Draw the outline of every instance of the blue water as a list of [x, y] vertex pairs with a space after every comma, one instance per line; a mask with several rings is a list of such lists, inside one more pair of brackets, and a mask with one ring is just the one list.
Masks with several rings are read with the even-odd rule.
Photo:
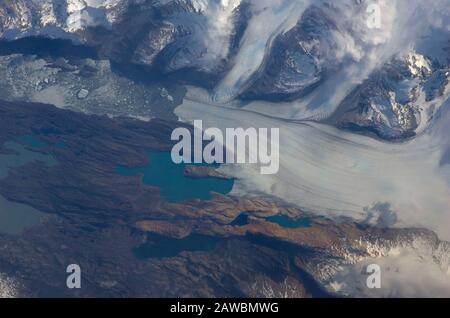
[[233, 220], [230, 224], [230, 225], [235, 226], [244, 226], [249, 224], [248, 218], [248, 214], [246, 213], [241, 213], [240, 215]]
[[57, 148], [62, 149], [66, 148], [68, 146], [63, 142], [58, 142], [54, 144], [53, 147]]
[[32, 151], [28, 149], [23, 145], [15, 142], [9, 141], [11, 142], [7, 142], [3, 145], [3, 149], [11, 153], [0, 154], [0, 179], [6, 177], [10, 169], [20, 167], [32, 162], [37, 161], [44, 163], [48, 166], [52, 166], [56, 164], [56, 160], [52, 156]]
[[15, 202], [10, 201], [0, 195], [0, 232], [3, 233], [13, 235], [21, 234], [25, 230], [31, 227], [40, 223], [40, 219], [46, 214], [30, 206], [23, 204]]
[[148, 242], [143, 244], [133, 250], [135, 255], [138, 259], [163, 258], [175, 257], [184, 251], [192, 252], [199, 251], [209, 251], [214, 249], [219, 239], [214, 237], [196, 234], [192, 234], [184, 238], [179, 239], [162, 236], [155, 234], [148, 234]]
[[26, 38], [10, 41], [0, 40], [0, 55], [22, 54], [29, 55], [36, 55], [39, 57], [45, 57], [50, 56], [55, 57], [76, 58], [88, 58], [97, 59], [98, 55], [95, 51], [95, 49], [80, 45], [73, 44], [70, 40], [58, 39], [52, 39], [44, 37], [26, 37]]
[[18, 139], [21, 143], [25, 145], [30, 147], [39, 149], [42, 148], [51, 147], [63, 149], [67, 147], [65, 143], [61, 141], [53, 144], [45, 142], [41, 140], [36, 136], [30, 135], [24, 135]]
[[287, 228], [299, 228], [310, 227], [311, 225], [311, 219], [309, 218], [302, 218], [294, 219], [289, 217], [285, 215], [274, 215], [276, 216], [267, 217], [266, 220], [267, 221], [278, 224], [282, 227]]
[[[285, 215], [277, 215], [264, 218], [266, 221], [277, 224], [285, 228], [294, 228], [311, 227], [311, 219], [306, 217], [302, 218], [291, 218]], [[234, 219], [229, 225], [236, 226], [244, 226], [249, 224], [249, 217], [248, 213], [242, 213]]]
[[171, 202], [180, 202], [192, 199], [196, 199], [207, 200], [211, 198], [211, 192], [215, 192], [225, 194], [229, 193], [232, 189], [234, 182], [235, 181], [212, 177], [202, 178], [192, 178], [184, 175], [184, 169], [186, 165], [173, 163], [170, 152], [148, 152], [149, 162], [147, 166], [139, 168], [132, 168], [118, 167], [117, 171], [120, 175], [127, 176], [131, 176], [142, 175], [144, 184], [160, 187], [162, 197]]
[[20, 136], [19, 141], [22, 143], [28, 146], [36, 148], [44, 148], [49, 145], [36, 137], [32, 135], [25, 135], [21, 137]]
[[[30, 147], [38, 149], [49, 146], [33, 136], [24, 136], [18, 139], [19, 143], [12, 141], [6, 142], [2, 148], [4, 153], [0, 154], [0, 179], [7, 177], [10, 169], [20, 167], [32, 162], [38, 161], [48, 166], [52, 166], [56, 164], [56, 160], [51, 156], [30, 150], [26, 147]], [[8, 234], [20, 234], [26, 229], [31, 227], [39, 223], [41, 219], [45, 214], [27, 205], [10, 201], [0, 195], [0, 232]]]

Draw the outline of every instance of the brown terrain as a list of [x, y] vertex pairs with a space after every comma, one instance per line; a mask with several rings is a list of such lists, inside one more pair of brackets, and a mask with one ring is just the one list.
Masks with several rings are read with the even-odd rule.
[[[160, 194], [159, 189], [143, 184], [140, 176], [124, 177], [116, 172], [118, 166], [139, 167], [147, 164], [146, 150], [170, 151], [171, 147], [170, 136], [172, 129], [181, 123], [156, 120], [146, 123], [133, 120], [91, 116], [59, 109], [49, 105], [0, 102], [0, 145], [24, 135], [35, 135], [48, 144], [64, 143], [65, 147], [28, 148], [54, 157], [58, 164], [49, 166], [37, 161], [9, 170], [8, 176], [0, 180], [0, 194], [8, 200], [25, 204], [46, 213], [41, 223], [18, 235], [0, 234], [0, 271], [18, 281], [20, 295], [39, 297], [238, 297], [332, 297], [320, 284], [321, 270], [330, 259], [345, 260], [350, 250], [353, 255], [367, 255], [367, 244], [382, 240], [387, 244], [400, 238], [407, 240], [418, 233], [435, 238], [432, 233], [417, 229], [382, 229], [358, 224], [346, 219], [330, 219], [312, 216], [297, 207], [287, 205], [272, 198], [235, 196], [216, 194], [208, 201], [195, 200], [179, 203], [167, 202]], [[73, 263], [80, 264], [82, 271], [82, 289], [71, 290], [66, 287], [66, 266]], [[284, 227], [266, 218], [280, 214], [293, 218], [309, 218], [310, 225], [296, 228]], [[211, 176], [225, 178], [212, 168], [188, 166], [185, 171], [186, 176], [200, 178]]]

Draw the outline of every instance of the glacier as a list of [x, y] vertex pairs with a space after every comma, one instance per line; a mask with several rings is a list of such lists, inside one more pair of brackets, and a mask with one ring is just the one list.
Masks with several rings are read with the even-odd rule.
[[[202, 119], [205, 127], [216, 127], [223, 129], [230, 127], [280, 128], [280, 172], [273, 176], [260, 175], [256, 166], [225, 166], [222, 170], [236, 177], [236, 193], [264, 193], [278, 197], [317, 213], [351, 216], [362, 221], [367, 215], [367, 210], [379, 202], [389, 202], [398, 215], [399, 220], [396, 226], [407, 227], [425, 227], [436, 231], [442, 239], [450, 240], [448, 229], [450, 222], [450, 191], [449, 166], [440, 164], [445, 152], [449, 147], [446, 128], [450, 123], [450, 117], [448, 111], [443, 112], [433, 127], [425, 134], [413, 140], [400, 144], [389, 143], [352, 133], [342, 131], [330, 126], [308, 121], [291, 121], [276, 118], [241, 109], [226, 108], [197, 101], [187, 96], [182, 105], [176, 109], [176, 114], [184, 120]], [[192, 93], [195, 97], [201, 94], [197, 88]]]
[[[311, 213], [347, 217], [363, 223], [371, 221], [380, 226], [407, 227], [421, 227], [432, 230], [443, 240], [450, 241], [450, 144], [448, 136], [450, 124], [450, 0], [436, 0], [429, 2], [418, 0], [375, 1], [353, 0], [328, 1], [268, 0], [161, 0], [157, 1], [125, 0], [65, 0], [62, 10], [54, 0], [19, 1], [15, 4], [16, 15], [7, 17], [0, 9], [1, 38], [15, 39], [32, 35], [67, 37], [81, 42], [85, 41], [83, 30], [98, 26], [111, 30], [129, 5], [144, 3], [160, 8], [177, 7], [154, 29], [137, 45], [139, 52], [133, 52], [137, 65], [151, 65], [162, 56], [169, 61], [164, 69], [168, 72], [196, 69], [215, 75], [219, 73], [219, 81], [207, 89], [191, 85], [181, 105], [174, 111], [181, 121], [203, 120], [204, 127], [231, 128], [280, 128], [280, 169], [277, 175], [260, 175], [260, 166], [242, 165], [224, 165], [219, 170], [236, 179], [233, 195], [262, 195], [294, 204]], [[395, 247], [379, 257], [357, 260], [341, 267], [327, 283], [336, 292], [353, 296], [359, 290], [352, 279], [370, 262], [382, 263], [384, 267], [401, 268], [387, 273], [390, 294], [398, 296], [422, 296], [431, 290], [431, 295], [450, 295], [448, 267], [436, 265], [433, 245], [423, 247]], [[278, 39], [297, 27], [312, 6], [327, 18], [326, 23], [314, 17], [298, 43], [292, 43], [300, 49], [294, 61], [281, 61], [282, 65], [294, 64], [297, 74], [290, 78], [272, 74], [267, 63], [279, 44]], [[245, 93], [266, 73], [271, 85], [313, 84], [310, 91], [292, 100], [264, 100], [261, 86], [251, 99], [244, 100]], [[388, 136], [397, 130], [403, 133], [403, 126], [414, 113], [414, 126], [397, 140], [388, 140], [354, 130], [337, 128], [341, 113], [346, 113], [353, 107], [354, 112], [349, 115], [350, 121], [356, 117], [369, 127], [383, 123]], [[237, 33], [236, 12], [248, 5], [249, 14], [235, 53], [230, 52]], [[379, 29], [367, 26], [367, 6], [374, 3], [380, 5], [381, 23]], [[445, 249], [443, 259], [450, 254]], [[298, 40], [287, 37], [286, 42]], [[328, 32], [318, 32], [325, 27]]]

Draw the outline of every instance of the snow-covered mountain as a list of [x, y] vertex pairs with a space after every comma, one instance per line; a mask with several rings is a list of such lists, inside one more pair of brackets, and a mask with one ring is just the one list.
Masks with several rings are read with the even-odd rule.
[[401, 139], [420, 134], [428, 125], [430, 120], [439, 110], [443, 103], [449, 96], [450, 68], [446, 65], [441, 65], [434, 63], [427, 57], [411, 50], [395, 57], [380, 68], [376, 70], [350, 93], [341, 104], [331, 122], [337, 126], [370, 132], [380, 137], [390, 139]]
[[[312, 275], [331, 291], [342, 296], [355, 297], [450, 297], [449, 279], [450, 269], [450, 244], [439, 240], [433, 233], [425, 231], [419, 231], [415, 233], [411, 232], [402, 234], [395, 237], [387, 237], [380, 239], [363, 238], [356, 242], [349, 242], [348, 247], [337, 251], [341, 258], [327, 257], [323, 255], [307, 265], [311, 270]], [[375, 264], [381, 267], [381, 288], [370, 289], [366, 286], [369, 275], [367, 270], [370, 264]]]
[[[273, 176], [262, 176], [251, 166], [221, 166], [221, 172], [236, 177], [235, 192], [247, 195], [266, 194], [294, 204], [314, 213], [349, 217], [363, 223], [378, 214], [386, 227], [422, 227], [435, 232], [439, 237], [429, 231], [374, 242], [367, 236], [359, 243], [350, 241], [348, 250], [336, 251], [341, 261], [333, 264], [335, 255], [324, 255], [311, 264], [311, 274], [331, 290], [342, 295], [360, 296], [355, 277], [370, 262], [380, 262], [394, 270], [388, 273], [390, 282], [405, 282], [425, 267], [432, 290], [450, 292], [448, 287], [449, 261], [448, 229], [450, 225], [450, 143], [448, 139], [450, 96], [450, 0], [395, 0], [145, 0], [0, 0], [0, 39], [11, 41], [37, 36], [69, 40], [89, 47], [98, 53], [98, 59], [28, 56], [15, 51], [0, 57], [0, 71], [4, 79], [0, 86], [1, 99], [36, 101], [96, 114], [142, 118], [171, 118], [176, 116], [185, 121], [202, 119], [205, 125], [222, 128], [235, 127], [280, 128], [280, 172]], [[187, 96], [181, 89], [140, 82], [113, 72], [116, 65], [138, 68], [146, 75], [155, 74], [176, 84], [189, 84]], [[369, 26], [372, 5], [379, 9], [380, 25]], [[0, 275], [0, 295], [10, 293], [12, 284]], [[409, 284], [420, 291], [421, 279]], [[394, 295], [412, 295], [402, 290]]]
[[[0, 1], [0, 37], [9, 40], [39, 35], [54, 38], [66, 38], [95, 48], [102, 57], [120, 63], [142, 65], [191, 83], [211, 89], [211, 99], [221, 104], [245, 100], [251, 110], [289, 119], [325, 121], [339, 127], [375, 134], [381, 138], [394, 139], [408, 138], [424, 130], [448, 94], [450, 58], [449, 0], [439, 0], [428, 6], [420, 1], [413, 1], [407, 6], [404, 1], [371, 1], [343, 0], [339, 1], [247, 0], [25, 0], [9, 1]], [[368, 26], [369, 6], [374, 4], [380, 9], [380, 25], [374, 28]], [[272, 102], [262, 107], [254, 108], [253, 100], [266, 100]]]
[[96, 47], [103, 55], [116, 61], [133, 63], [152, 66], [156, 64], [165, 72], [173, 72], [184, 68], [197, 69], [213, 74], [224, 67], [232, 49], [236, 46], [234, 39], [237, 35], [235, 25], [243, 24], [246, 20], [240, 19], [239, 7], [242, 0], [217, 1], [195, 0], [158, 0], [152, 1], [136, 0], [21, 0], [19, 1], [0, 1], [0, 36], [5, 39], [15, 39], [30, 36], [42, 36], [54, 38], [67, 38], [77, 42]]

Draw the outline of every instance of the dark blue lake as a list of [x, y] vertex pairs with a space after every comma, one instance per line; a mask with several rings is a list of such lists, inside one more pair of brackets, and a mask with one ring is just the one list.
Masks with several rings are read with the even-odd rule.
[[[285, 215], [277, 215], [264, 218], [266, 221], [277, 224], [285, 228], [294, 228], [311, 227], [311, 219], [306, 217], [302, 218], [291, 218]], [[236, 226], [244, 226], [249, 224], [249, 213], [242, 213], [232, 221], [229, 225]]]
[[174, 257], [185, 251], [189, 252], [202, 251], [209, 251], [214, 249], [219, 240], [219, 238], [197, 234], [192, 234], [184, 238], [179, 239], [162, 236], [155, 234], [148, 234], [148, 243], [145, 243], [134, 249], [134, 254], [138, 259], [161, 258], [167, 258]]
[[170, 152], [148, 152], [149, 162], [148, 166], [137, 168], [132, 168], [118, 167], [117, 171], [120, 175], [127, 176], [131, 176], [142, 175], [144, 184], [160, 187], [162, 197], [171, 202], [180, 202], [192, 199], [196, 199], [207, 200], [211, 198], [211, 192], [215, 192], [225, 194], [229, 193], [232, 189], [234, 182], [233, 180], [212, 177], [202, 178], [194, 178], [185, 176], [184, 171], [186, 165], [173, 163]]
[[311, 222], [310, 218], [296, 218], [298, 219], [291, 218], [285, 215], [274, 215], [276, 216], [267, 217], [266, 220], [270, 222], [275, 223], [285, 228], [296, 228], [309, 227], [311, 226]]

